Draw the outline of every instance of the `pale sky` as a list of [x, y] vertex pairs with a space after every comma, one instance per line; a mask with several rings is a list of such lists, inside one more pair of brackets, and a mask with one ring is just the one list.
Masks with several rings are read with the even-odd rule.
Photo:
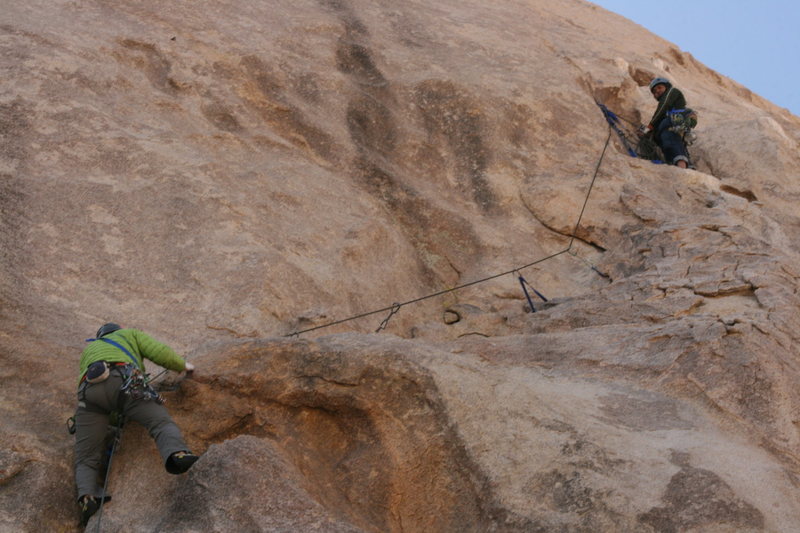
[[682, 50], [690, 53], [703, 64], [732, 79], [779, 106], [787, 108], [794, 114], [800, 116], [800, 26], [800, 0], [675, 0], [653, 1], [631, 0], [590, 0], [595, 4], [625, 17], [678, 46]]

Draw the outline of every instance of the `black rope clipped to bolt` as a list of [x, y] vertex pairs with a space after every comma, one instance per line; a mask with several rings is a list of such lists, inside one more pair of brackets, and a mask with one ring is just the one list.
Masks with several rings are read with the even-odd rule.
[[[378, 314], [389, 313], [381, 323], [376, 332], [386, 329], [391, 318], [403, 307], [489, 281], [508, 275], [515, 274], [519, 275], [519, 271], [550, 260], [569, 252], [572, 248], [576, 238], [576, 234], [583, 217], [592, 191], [611, 138], [612, 132], [609, 127], [609, 132], [597, 163], [579, 215], [570, 238], [568, 246], [562, 250], [513, 269], [476, 280], [400, 303], [395, 302], [390, 306], [362, 313], [342, 319], [333, 321], [317, 326], [292, 332], [284, 337], [298, 337], [302, 334], [326, 328]], [[547, 301], [542, 295], [531, 286], [538, 296]], [[533, 306], [529, 297], [532, 311]]]
[[545, 297], [537, 290], [518, 272], [517, 273], [519, 281], [530, 308], [535, 314], [536, 310], [533, 301], [528, 290], [528, 286], [542, 301], [546, 302], [549, 300]]

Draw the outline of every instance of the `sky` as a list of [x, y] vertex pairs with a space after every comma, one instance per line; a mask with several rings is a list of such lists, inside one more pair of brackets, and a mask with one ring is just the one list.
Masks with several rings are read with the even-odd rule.
[[705, 65], [745, 86], [752, 91], [781, 107], [787, 108], [794, 114], [800, 117], [800, 0], [663, 0], [659, 1], [625, 0], [590, 0], [595, 4], [625, 17], [678, 46], [683, 51], [688, 52]]

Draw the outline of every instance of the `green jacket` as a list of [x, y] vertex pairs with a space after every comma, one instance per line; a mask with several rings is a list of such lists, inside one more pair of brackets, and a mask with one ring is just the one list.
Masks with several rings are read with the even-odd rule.
[[652, 128], [656, 130], [663, 119], [667, 116], [667, 112], [674, 109], [686, 109], [686, 101], [684, 96], [681, 91], [671, 86], [670, 86], [658, 100], [658, 105], [654, 114], [649, 123]]
[[[144, 372], [144, 357], [165, 368], [178, 372], [185, 370], [185, 360], [174, 352], [170, 347], [155, 340], [147, 334], [135, 329], [119, 329], [103, 337], [114, 341], [128, 349], [137, 360], [140, 369]], [[81, 355], [79, 383], [87, 370], [89, 365], [97, 361], [133, 363], [131, 358], [121, 350], [113, 345], [101, 340], [93, 340], [84, 350]]]

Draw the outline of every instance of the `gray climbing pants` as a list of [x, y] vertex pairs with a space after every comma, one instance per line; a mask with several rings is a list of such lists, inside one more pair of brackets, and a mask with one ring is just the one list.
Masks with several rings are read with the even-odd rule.
[[78, 390], [78, 406], [75, 416], [75, 476], [78, 498], [87, 494], [97, 497], [102, 496], [102, 480], [98, 479], [99, 472], [108, 459], [107, 452], [109, 429], [109, 414], [120, 407], [119, 400], [123, 396], [122, 412], [125, 421], [136, 421], [146, 428], [156, 444], [164, 464], [172, 453], [189, 450], [178, 427], [173, 421], [165, 407], [151, 400], [134, 400], [120, 391], [123, 379], [118, 370], [114, 369], [105, 381], [93, 384], [85, 383]]

